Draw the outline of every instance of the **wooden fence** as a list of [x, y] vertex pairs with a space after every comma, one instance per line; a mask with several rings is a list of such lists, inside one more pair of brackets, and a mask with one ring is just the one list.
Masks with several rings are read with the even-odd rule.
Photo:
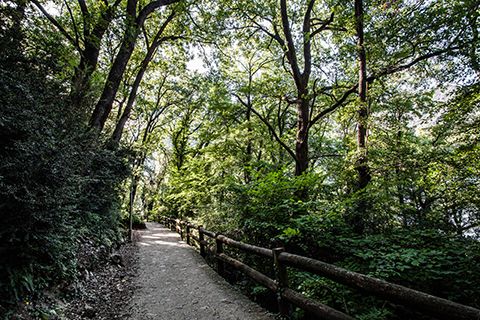
[[[351, 271], [317, 260], [285, 252], [283, 248], [268, 249], [236, 241], [221, 234], [210, 231], [188, 222], [166, 217], [163, 221], [166, 227], [178, 232], [187, 243], [192, 246], [192, 239], [198, 243], [202, 257], [206, 257], [209, 243], [205, 237], [209, 237], [215, 241], [215, 248], [212, 252], [217, 261], [217, 272], [223, 276], [226, 264], [244, 273], [255, 281], [269, 289], [277, 295], [279, 311], [282, 315], [289, 315], [290, 303], [312, 314], [321, 319], [344, 320], [353, 318], [346, 314], [305, 296], [289, 288], [286, 267], [292, 267], [319, 275], [337, 282], [400, 305], [406, 306], [434, 317], [441, 319], [480, 320], [480, 310], [399, 285]], [[236, 248], [242, 251], [272, 259], [272, 264], [275, 271], [275, 279], [270, 278], [242, 262], [231, 257], [224, 253], [224, 245]], [[193, 233], [194, 229], [198, 236]]]

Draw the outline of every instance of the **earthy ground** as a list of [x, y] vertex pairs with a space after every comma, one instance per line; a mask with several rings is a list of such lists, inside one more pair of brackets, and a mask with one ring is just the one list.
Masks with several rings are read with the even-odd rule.
[[266, 320], [276, 318], [247, 298], [239, 291], [230, 285], [213, 270], [194, 249], [183, 242], [178, 234], [155, 223], [147, 223], [147, 229], [134, 232], [134, 243], [124, 245], [118, 250], [111, 252], [87, 243], [83, 246], [78, 255], [82, 271], [77, 281], [58, 293], [46, 292], [37, 302], [21, 305], [15, 315], [9, 319], [22, 320], [44, 319], [53, 320], [108, 320], [112, 319], [123, 320], [249, 320]]
[[104, 247], [98, 247], [88, 241], [81, 246], [77, 256], [80, 272], [77, 280], [66, 287], [62, 284], [45, 292], [37, 298], [25, 303], [20, 303], [15, 311], [11, 314], [4, 316], [0, 309], [0, 319], [25, 320], [41, 319], [56, 320], [82, 320], [93, 319], [97, 320], [128, 319], [130, 315], [126, 307], [133, 296], [134, 286], [134, 280], [137, 275], [138, 247], [132, 243], [123, 245], [117, 250], [111, 251]]
[[60, 318], [72, 320], [89, 319], [99, 320], [122, 319], [128, 319], [129, 315], [128, 311], [125, 307], [131, 299], [135, 288], [134, 283], [137, 273], [138, 247], [132, 243], [123, 246], [113, 254], [101, 265], [95, 270], [90, 272], [86, 270], [83, 272], [85, 280], [76, 285], [81, 288], [73, 288], [82, 292], [74, 299], [62, 306], [63, 314]]
[[138, 276], [135, 280], [136, 288], [130, 305], [127, 312], [132, 314], [130, 319], [135, 320], [161, 319], [169, 320], [173, 319], [178, 320], [186, 319], [193, 320], [227, 320], [231, 319], [246, 320], [274, 319], [274, 317], [248, 299], [219, 276], [208, 266], [195, 250], [181, 241], [179, 235], [155, 223], [148, 223], [146, 230], [140, 232], [138, 243]]

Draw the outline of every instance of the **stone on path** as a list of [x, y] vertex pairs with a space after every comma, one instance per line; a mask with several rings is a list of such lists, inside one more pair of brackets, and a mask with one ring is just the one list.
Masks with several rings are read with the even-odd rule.
[[140, 231], [140, 238], [137, 243], [139, 247], [138, 277], [136, 281], [137, 289], [134, 294], [130, 311], [132, 320], [180, 320], [184, 319], [193, 320], [270, 320], [275, 318], [236, 290], [210, 268], [195, 250], [180, 240], [179, 235], [156, 223], [147, 223], [147, 229]]

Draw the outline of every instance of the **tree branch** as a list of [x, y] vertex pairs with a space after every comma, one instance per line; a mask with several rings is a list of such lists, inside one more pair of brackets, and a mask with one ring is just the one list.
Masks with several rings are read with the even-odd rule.
[[312, 59], [311, 54], [311, 40], [312, 38], [310, 34], [311, 22], [311, 15], [315, 1], [316, 0], [310, 0], [304, 17], [303, 28], [303, 40], [304, 62], [304, 70], [302, 75], [303, 83], [307, 83], [310, 76], [311, 70]]
[[84, 35], [89, 35], [90, 33], [90, 29], [88, 21], [89, 17], [89, 11], [87, 6], [85, 0], [77, 0], [79, 4], [81, 11], [82, 15], [83, 25], [84, 31], [83, 29]]
[[72, 11], [66, 0], [64, 0], [64, 3], [67, 8], [67, 12], [68, 11], [72, 22], [75, 35], [75, 42], [78, 47], [79, 45], [79, 34], [76, 21], [75, 19]]
[[168, 25], [173, 19], [175, 17], [176, 13], [175, 11], [172, 11], [161, 26], [160, 27], [157, 33], [152, 41], [151, 46], [152, 47], [157, 47], [160, 43], [161, 42], [160, 39], [162, 34], [165, 30]]
[[337, 100], [334, 104], [327, 108], [323, 110], [312, 119], [309, 124], [309, 128], [310, 128], [323, 117], [337, 109], [339, 107], [343, 105], [343, 104], [351, 94], [357, 92], [358, 86], [356, 84], [353, 86], [342, 95], [339, 100]]
[[67, 39], [78, 51], [82, 51], [81, 50], [73, 37], [71, 37], [69, 33], [60, 25], [56, 19], [51, 16], [37, 0], [32, 0], [32, 2], [42, 13]]
[[250, 105], [250, 107], [241, 97], [234, 93], [231, 94], [236, 97], [242, 105], [250, 109], [267, 127], [272, 134], [275, 139], [289, 154], [294, 160], [297, 163], [297, 159], [295, 154], [291, 148], [283, 142], [277, 134], [272, 125], [258, 112]]
[[136, 18], [137, 25], [142, 26], [147, 16], [153, 12], [155, 10], [160, 7], [175, 3], [181, 1], [179, 0], [159, 0], [157, 1], [153, 1], [149, 3], [142, 9], [138, 15], [137, 20]]
[[246, 14], [245, 15], [255, 26], [254, 28], [263, 32], [276, 41], [282, 46], [282, 49], [285, 45], [285, 43], [284, 41], [279, 35], [276, 31], [276, 29], [275, 25], [272, 24], [272, 25], [274, 29], [274, 33], [273, 33], [269, 31], [263, 26], [260, 24], [253, 18]]
[[290, 27], [289, 22], [287, 9], [286, 0], [280, 0], [281, 10], [281, 16], [283, 32], [286, 40], [287, 57], [290, 63], [297, 89], [303, 88], [304, 87], [302, 79], [302, 76], [300, 72], [296, 55], [296, 50], [294, 45], [293, 38]]
[[[319, 20], [318, 19], [319, 23], [315, 23], [311, 25], [313, 26], [317, 26], [316, 25], [320, 24], [320, 27], [319, 27], [310, 34], [310, 38], [312, 38], [317, 34], [325, 30], [330, 30], [329, 25], [333, 22], [334, 18], [334, 14], [333, 11], [329, 19], [325, 21], [321, 21]], [[343, 31], [347, 29], [345, 29], [340, 27], [338, 29]], [[335, 28], [331, 29], [334, 30], [335, 30]]]
[[[383, 70], [376, 74], [367, 77], [367, 82], [370, 84], [381, 77], [396, 73], [407, 69], [418, 63], [429, 59], [452, 51], [457, 50], [462, 48], [462, 46], [451, 46], [451, 45], [446, 48], [434, 51], [420, 56], [414, 59], [408, 63], [400, 65], [394, 65], [387, 67]], [[342, 97], [329, 107], [325, 109], [315, 116], [310, 122], [309, 127], [311, 127], [323, 117], [328, 114], [332, 112], [343, 104], [349, 96], [353, 93], [357, 92], [357, 85], [355, 84], [342, 95]]]
[[383, 70], [376, 74], [370, 75], [372, 76], [367, 77], [367, 82], [370, 83], [384, 76], [399, 72], [405, 70], [422, 61], [456, 50], [462, 49], [462, 46], [448, 46], [447, 48], [434, 51], [420, 56], [414, 59], [408, 63], [401, 65], [395, 65], [387, 67]]

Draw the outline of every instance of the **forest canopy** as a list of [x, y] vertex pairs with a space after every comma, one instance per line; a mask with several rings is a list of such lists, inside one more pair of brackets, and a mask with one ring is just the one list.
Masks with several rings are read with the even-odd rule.
[[[268, 247], [281, 242], [287, 250], [480, 308], [480, 79], [479, 2], [475, 0], [430, 1], [426, 0], [265, 0], [261, 1], [131, 0], [5, 0], [0, 3], [0, 257], [0, 312], [54, 285], [70, 283], [78, 276], [77, 250], [88, 240], [98, 246], [113, 247], [125, 240], [129, 217], [138, 222], [168, 216], [194, 221], [242, 241]], [[292, 276], [293, 285], [308, 295], [362, 319], [408, 318], [414, 315], [334, 283], [299, 272]], [[251, 282], [243, 288], [259, 301], [267, 294]]]

